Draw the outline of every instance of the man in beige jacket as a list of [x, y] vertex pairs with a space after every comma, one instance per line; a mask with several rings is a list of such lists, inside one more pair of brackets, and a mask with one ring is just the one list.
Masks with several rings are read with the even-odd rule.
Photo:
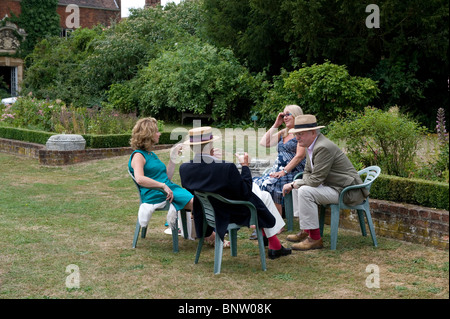
[[[292, 199], [298, 201], [299, 216], [301, 232], [297, 234], [288, 236], [287, 241], [298, 242], [291, 247], [295, 250], [323, 249], [323, 244], [319, 228], [318, 205], [337, 204], [339, 200], [339, 194], [345, 187], [364, 183], [348, 158], [339, 147], [319, 132], [325, 126], [318, 126], [315, 116], [307, 114], [295, 117], [295, 127], [288, 132], [295, 135], [300, 146], [307, 148], [307, 163], [302, 178], [294, 181], [290, 184], [284, 184], [283, 191], [284, 195], [295, 189], [299, 189], [297, 195]], [[349, 205], [359, 204], [370, 194], [363, 188], [348, 191], [344, 197], [344, 202]]]

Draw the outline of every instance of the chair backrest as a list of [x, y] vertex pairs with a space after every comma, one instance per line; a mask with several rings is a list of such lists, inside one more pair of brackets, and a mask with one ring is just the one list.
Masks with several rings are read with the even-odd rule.
[[[140, 190], [141, 186], [136, 182], [135, 178], [129, 169], [128, 168], [128, 173], [132, 179], [137, 188], [139, 195], [139, 197], [142, 204], [141, 194]], [[157, 190], [161, 192], [166, 196], [167, 194], [163, 189], [159, 188], [148, 188], [152, 190]]]
[[370, 166], [358, 172], [358, 173], [360, 176], [366, 174], [366, 177], [363, 183], [364, 186], [369, 190], [374, 180], [380, 175], [381, 171], [380, 167], [376, 166]]
[[195, 191], [195, 195], [200, 202], [206, 219], [207, 224], [212, 227], [215, 228], [215, 214], [214, 209], [211, 203], [208, 198], [208, 193], [203, 192]]
[[250, 211], [251, 216], [250, 219], [250, 225], [258, 225], [257, 214], [255, 206], [251, 202], [247, 201], [237, 200], [231, 200], [224, 197], [218, 194], [207, 192], [194, 191], [195, 195], [199, 200], [203, 209], [205, 216], [207, 222], [209, 226], [215, 228], [215, 212], [213, 207], [208, 197], [212, 197], [218, 200], [227, 204], [238, 205], [243, 205], [247, 207]]
[[129, 169], [128, 168], [128, 173], [132, 179], [134, 183], [137, 188], [139, 196], [140, 201], [142, 204], [142, 200], [140, 194], [140, 187], [138, 183], [136, 182], [135, 178]]

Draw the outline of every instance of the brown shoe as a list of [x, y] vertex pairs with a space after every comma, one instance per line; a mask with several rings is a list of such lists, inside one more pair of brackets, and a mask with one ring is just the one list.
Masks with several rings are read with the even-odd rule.
[[311, 239], [313, 238], [307, 237], [308, 238], [299, 243], [292, 245], [291, 249], [292, 248], [294, 250], [302, 250], [302, 251], [315, 249], [319, 249], [323, 248], [323, 242], [321, 237], [319, 240], [315, 240]]
[[291, 242], [300, 242], [307, 238], [309, 235], [308, 233], [302, 230], [302, 231], [297, 234], [292, 235], [288, 235], [286, 239]]

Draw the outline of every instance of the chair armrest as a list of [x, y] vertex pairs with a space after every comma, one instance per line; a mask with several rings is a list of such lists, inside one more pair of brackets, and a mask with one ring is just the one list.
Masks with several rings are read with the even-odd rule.
[[356, 185], [351, 185], [344, 188], [341, 192], [339, 196], [339, 202], [343, 202], [343, 198], [345, 193], [350, 190], [355, 189], [359, 189], [364, 188], [368, 186], [373, 182], [371, 181], [365, 183]]
[[303, 173], [305, 172], [300, 172], [294, 176], [293, 180], [298, 179], [303, 176]]
[[231, 200], [224, 197], [218, 194], [207, 192], [204, 193], [207, 194], [207, 195], [217, 199], [225, 203], [236, 205], [243, 205], [247, 206], [251, 209], [254, 209], [256, 212], [256, 209], [254, 205], [249, 201], [235, 200]]

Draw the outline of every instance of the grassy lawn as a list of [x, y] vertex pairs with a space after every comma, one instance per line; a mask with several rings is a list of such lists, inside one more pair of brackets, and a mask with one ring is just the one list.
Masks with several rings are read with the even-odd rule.
[[[131, 248], [138, 207], [137, 191], [126, 171], [128, 156], [95, 161], [64, 167], [43, 167], [35, 160], [0, 153], [0, 299], [25, 298], [191, 298], [196, 299], [219, 298], [305, 298], [310, 299], [331, 298], [404, 299], [408, 298], [449, 299], [449, 252], [379, 237], [379, 247], [374, 249], [370, 237], [363, 237], [358, 233], [340, 230], [337, 251], [329, 251], [329, 227], [325, 228], [325, 249], [307, 252], [295, 252], [290, 256], [273, 261], [268, 259], [266, 272], [261, 271], [256, 243], [247, 239], [251, 232], [248, 228], [239, 231], [238, 256], [233, 259], [225, 249], [221, 275], [213, 275], [214, 248], [204, 247], [199, 264], [193, 265], [197, 241], [180, 240], [180, 251], [177, 255], [172, 252], [171, 236], [164, 234], [165, 212], [154, 213], [146, 239], [139, 239], [137, 249]], [[372, 263], [379, 267], [380, 288], [368, 288], [366, 267]], [[80, 276], [80, 288], [66, 288], [66, 279], [69, 274], [65, 268], [70, 265], [77, 265]], [[158, 151], [160, 158], [167, 163], [168, 151]], [[285, 240], [287, 233], [283, 233], [280, 238], [285, 246], [291, 245]], [[179, 183], [179, 176], [175, 175], [174, 181]]]

